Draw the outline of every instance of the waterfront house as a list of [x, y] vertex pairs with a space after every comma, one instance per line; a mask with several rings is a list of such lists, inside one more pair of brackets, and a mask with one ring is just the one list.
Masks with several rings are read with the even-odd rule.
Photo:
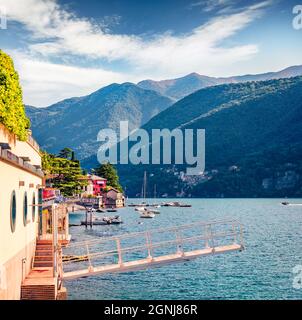
[[19, 299], [20, 295], [22, 282], [30, 271], [35, 253], [36, 240], [38, 229], [38, 213], [39, 191], [42, 186], [43, 173], [41, 170], [41, 159], [38, 145], [30, 135], [27, 141], [23, 142], [18, 140], [15, 135], [8, 131], [4, 125], [0, 124], [0, 192], [1, 196], [0, 207], [0, 299]]
[[68, 227], [68, 218], [66, 206], [53, 204], [57, 192], [53, 189], [43, 190], [43, 181], [44, 175], [41, 168], [41, 159], [39, 147], [29, 132], [28, 141], [19, 141], [4, 125], [0, 124], [0, 192], [1, 196], [0, 207], [0, 300], [37, 299], [57, 299], [64, 294], [65, 290], [61, 285], [58, 269], [58, 259], [54, 259], [60, 245], [67, 244], [70, 239]]
[[102, 196], [103, 193], [105, 188], [107, 187], [107, 180], [104, 178], [94, 175], [92, 175], [88, 174], [88, 175], [82, 178], [83, 179], [87, 181], [87, 185], [83, 187], [81, 196], [83, 197], [94, 196]]
[[125, 199], [124, 195], [120, 191], [116, 189], [111, 187], [106, 193], [104, 196], [104, 199], [106, 207], [109, 208], [113, 207], [116, 208], [120, 208], [125, 206]]

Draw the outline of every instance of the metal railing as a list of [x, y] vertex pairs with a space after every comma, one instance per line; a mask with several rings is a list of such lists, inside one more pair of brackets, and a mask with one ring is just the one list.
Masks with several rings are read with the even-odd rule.
[[36, 141], [32, 136], [33, 135], [29, 134], [27, 140], [28, 143], [35, 149], [36, 149], [39, 153], [40, 149], [39, 145]]
[[[120, 236], [93, 240], [70, 244], [63, 252], [72, 258], [64, 262], [63, 261], [64, 271], [68, 268], [67, 272], [81, 269], [79, 265], [84, 264], [91, 270], [102, 265], [117, 264], [121, 266], [126, 263], [143, 259], [152, 259], [170, 254], [183, 254], [205, 249], [212, 249], [214, 254], [215, 248], [226, 248], [226, 246], [238, 245], [240, 249], [244, 249], [243, 236], [243, 228], [240, 222], [233, 220], [227, 220], [208, 223], [202, 222], [176, 227], [139, 232]], [[73, 269], [76, 264], [78, 269]], [[112, 258], [115, 260], [113, 263]]]

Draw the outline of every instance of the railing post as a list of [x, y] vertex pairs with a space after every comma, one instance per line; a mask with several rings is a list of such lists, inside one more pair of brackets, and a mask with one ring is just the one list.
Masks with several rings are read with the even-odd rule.
[[64, 207], [65, 217], [65, 239], [67, 242], [69, 235], [69, 217], [68, 210], [67, 206]]
[[215, 249], [214, 237], [212, 228], [212, 224], [209, 224], [210, 233], [210, 237], [212, 245], [213, 250], [215, 250], [214, 247]]
[[86, 243], [87, 256], [89, 264], [88, 272], [89, 270], [89, 272], [93, 272], [94, 269], [91, 262], [89, 248], [88, 243]]
[[177, 253], [179, 253], [183, 255], [184, 255], [183, 245], [182, 238], [179, 233], [179, 230], [176, 229], [175, 231], [177, 243]]
[[121, 243], [119, 238], [117, 238], [116, 241], [117, 245], [118, 257], [118, 264], [121, 265], [123, 264], [122, 256], [121, 247]]
[[243, 249], [244, 249], [244, 245], [243, 234], [243, 228], [242, 224], [239, 224], [240, 230], [240, 244], [242, 248]]
[[237, 242], [237, 235], [235, 227], [235, 222], [232, 222], [232, 229], [234, 237], [234, 244], [238, 243]]
[[152, 244], [150, 234], [149, 232], [146, 232], [146, 241], [148, 252], [148, 259], [152, 259], [151, 260], [153, 259], [152, 254]]
[[209, 232], [208, 228], [209, 230], [209, 225], [207, 224], [204, 225], [205, 233], [205, 247], [207, 250], [210, 246], [209, 245]]
[[53, 236], [52, 234], [53, 246], [53, 277], [56, 278], [57, 274], [57, 257], [58, 239], [58, 228], [57, 221], [58, 217], [57, 212], [57, 205], [55, 204], [53, 205], [52, 206], [52, 228]]

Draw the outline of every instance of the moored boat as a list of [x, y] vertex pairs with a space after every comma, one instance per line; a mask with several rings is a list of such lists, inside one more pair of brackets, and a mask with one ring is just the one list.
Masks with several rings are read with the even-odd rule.
[[155, 214], [149, 211], [145, 211], [141, 213], [140, 217], [142, 218], [151, 219], [149, 218], [154, 218], [155, 216]]
[[[106, 225], [119, 224], [123, 223], [123, 222], [119, 216], [114, 216], [116, 217], [111, 217], [93, 218], [92, 223], [88, 219], [87, 224], [87, 225], [91, 225], [89, 224], [96, 225]], [[86, 225], [86, 221], [81, 221], [81, 225]]]

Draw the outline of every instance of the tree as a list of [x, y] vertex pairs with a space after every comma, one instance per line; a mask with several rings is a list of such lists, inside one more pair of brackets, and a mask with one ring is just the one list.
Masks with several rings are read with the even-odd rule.
[[67, 148], [65, 148], [61, 150], [58, 156], [60, 158], [69, 159], [74, 161], [74, 154], [72, 150], [73, 149]]
[[54, 156], [45, 152], [42, 152], [42, 168], [46, 175], [54, 175], [51, 179], [54, 188], [59, 189], [64, 196], [72, 196], [80, 193], [83, 186], [87, 185], [87, 181], [83, 178], [82, 170], [79, 161], [74, 161], [67, 159]]
[[17, 136], [19, 140], [24, 141], [27, 139], [28, 135], [27, 131], [30, 126], [30, 120], [26, 117], [24, 105], [22, 99], [22, 91], [21, 87], [19, 83], [19, 77], [16, 71], [15, 71], [13, 62], [11, 58], [0, 49], [0, 122], [11, 132]]
[[121, 192], [123, 192], [123, 190], [119, 182], [119, 178], [117, 172], [117, 171], [113, 165], [108, 162], [108, 163], [101, 164], [101, 165], [94, 170], [95, 174], [106, 179], [107, 179], [107, 185], [116, 189], [120, 191]]

